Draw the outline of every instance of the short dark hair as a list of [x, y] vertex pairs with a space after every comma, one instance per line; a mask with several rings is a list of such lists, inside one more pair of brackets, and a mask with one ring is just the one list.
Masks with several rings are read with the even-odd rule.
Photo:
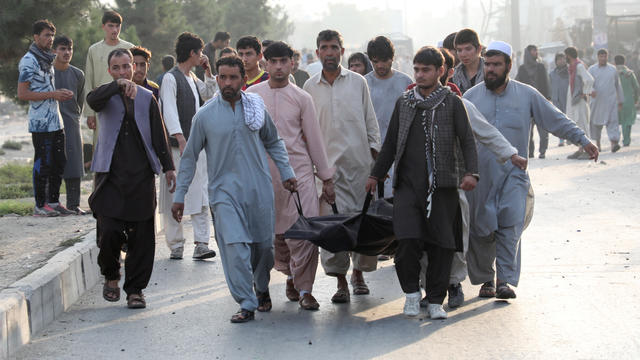
[[526, 52], [530, 52], [532, 50], [537, 50], [537, 46], [532, 44], [530, 45], [528, 45], [525, 49]]
[[343, 47], [343, 38], [341, 34], [337, 31], [333, 30], [324, 30], [320, 32], [319, 33], [317, 37], [316, 42], [317, 47], [319, 47], [320, 42], [323, 41], [328, 41], [337, 40], [341, 48]]
[[574, 58], [578, 58], [578, 52], [576, 48], [572, 46], [571, 47], [567, 47], [564, 51], [564, 53], [567, 57]]
[[437, 48], [430, 46], [425, 46], [418, 50], [413, 59], [414, 64], [418, 63], [424, 65], [434, 65], [437, 69], [444, 65], [444, 58], [441, 52]]
[[188, 60], [191, 55], [191, 51], [197, 52], [199, 50], [203, 48], [204, 44], [203, 40], [197, 35], [193, 33], [189, 32], [184, 32], [179, 35], [176, 41], [175, 48], [178, 63], [182, 63]]
[[266, 60], [270, 60], [271, 58], [278, 57], [287, 57], [291, 59], [294, 53], [292, 48], [286, 43], [281, 41], [277, 41], [269, 45], [264, 51], [264, 56]]
[[505, 61], [506, 66], [509, 66], [511, 63], [511, 57], [504, 53], [498, 50], [490, 50], [486, 52], [485, 57], [491, 57], [499, 55], [502, 55]]
[[230, 47], [224, 47], [220, 52], [220, 56], [224, 55], [225, 54], [230, 54], [237, 55], [237, 51], [234, 48]]
[[214, 37], [214, 42], [219, 41], [225, 41], [230, 39], [231, 37], [230, 33], [228, 32], [217, 32]]
[[566, 56], [563, 52], [559, 52], [555, 54], [554, 63], [558, 61], [561, 58], [566, 58]]
[[293, 50], [293, 56], [291, 57], [295, 58], [296, 57], [301, 58], [302, 56], [300, 52], [301, 51], [295, 50]]
[[454, 68], [455, 62], [455, 60], [453, 56], [449, 50], [445, 48], [440, 48], [439, 51], [440, 51], [442, 55], [444, 60], [444, 64], [446, 68], [446, 70]]
[[624, 55], [619, 54], [614, 57], [614, 61], [615, 65], [624, 65], [626, 61], [626, 59]]
[[33, 25], [33, 35], [39, 35], [43, 30], [48, 29], [54, 32], [55, 34], [56, 29], [52, 22], [46, 19], [40, 19], [42, 20], [37, 20]]
[[269, 40], [267, 39], [262, 41], [262, 48], [263, 54], [267, 47], [274, 43], [274, 40]]
[[597, 51], [597, 55], [605, 54], [608, 55], [608, 53], [607, 49], [602, 48]]
[[256, 54], [261, 54], [262, 52], [262, 45], [258, 38], [254, 36], [244, 36], [237, 41], [236, 45], [236, 49], [238, 50], [242, 49], [251, 48], [255, 50]]
[[454, 46], [469, 43], [473, 45], [477, 50], [480, 46], [478, 34], [474, 30], [467, 28], [458, 31], [454, 39]]
[[367, 48], [367, 54], [370, 60], [376, 59], [380, 61], [385, 61], [394, 59], [395, 51], [394, 46], [392, 42], [387, 37], [383, 36], [379, 36], [369, 41]]
[[119, 57], [125, 55], [129, 57], [132, 62], [133, 60], [133, 56], [130, 50], [129, 49], [121, 48], [116, 48], [110, 52], [107, 59], [108, 61], [107, 63], [110, 68], [110, 60], [114, 57]]
[[175, 63], [175, 57], [174, 57], [171, 55], [165, 55], [162, 59], [162, 65], [164, 70], [167, 71], [174, 67]]
[[243, 79], [246, 73], [245, 72], [244, 64], [242, 60], [239, 56], [235, 55], [236, 56], [223, 57], [219, 58], [216, 62], [216, 70], [219, 74], [220, 70], [219, 69], [221, 66], [238, 67], [240, 71], [241, 77], [242, 75]]
[[61, 36], [56, 36], [53, 42], [53, 49], [57, 49], [56, 48], [61, 45], [71, 47], [73, 47], [73, 40], [69, 37], [65, 35], [59, 35]]
[[151, 59], [152, 55], [151, 51], [141, 46], [135, 46], [131, 48], [130, 49], [130, 50], [133, 56], [140, 56], [144, 57], [147, 63], [149, 63]]
[[454, 32], [450, 34], [443, 40], [443, 48], [445, 48], [449, 50], [455, 50], [455, 47], [454, 42], [457, 32]]
[[118, 24], [122, 24], [123, 20], [121, 15], [118, 12], [111, 10], [104, 12], [102, 19], [102, 23], [103, 25], [109, 22], [112, 23]]

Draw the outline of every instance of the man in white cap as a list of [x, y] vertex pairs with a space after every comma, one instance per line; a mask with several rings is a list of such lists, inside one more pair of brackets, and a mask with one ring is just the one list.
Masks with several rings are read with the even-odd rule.
[[[480, 176], [483, 180], [479, 182], [475, 190], [467, 193], [470, 209], [470, 225], [469, 250], [467, 256], [469, 276], [472, 284], [482, 284], [479, 297], [515, 298], [516, 294], [508, 285], [518, 286], [520, 274], [521, 260], [520, 237], [531, 218], [533, 210], [533, 193], [527, 172], [509, 162], [501, 164], [487, 148], [478, 143], [478, 157]], [[561, 138], [567, 139], [574, 143], [582, 145], [591, 158], [597, 161], [598, 149], [578, 126], [531, 86], [509, 79], [508, 74], [511, 69], [512, 47], [503, 41], [493, 41], [487, 48], [484, 65], [484, 82], [473, 87], [465, 93], [464, 97], [471, 101], [492, 125], [496, 127], [517, 150], [520, 156], [527, 157], [532, 116], [536, 125]], [[492, 267], [495, 259], [496, 270]]]

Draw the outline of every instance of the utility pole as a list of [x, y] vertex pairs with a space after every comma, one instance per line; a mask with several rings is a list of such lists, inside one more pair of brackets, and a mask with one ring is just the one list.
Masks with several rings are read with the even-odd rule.
[[593, 45], [595, 50], [603, 48], [607, 48], [608, 42], [608, 29], [606, 7], [606, 0], [593, 0]]
[[511, 0], [511, 44], [515, 52], [522, 50], [520, 43], [520, 19], [519, 0]]

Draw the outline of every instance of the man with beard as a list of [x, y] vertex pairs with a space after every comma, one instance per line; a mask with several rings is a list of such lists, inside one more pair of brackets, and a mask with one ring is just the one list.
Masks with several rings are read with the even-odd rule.
[[469, 89], [483, 81], [483, 77], [484, 73], [483, 69], [484, 61], [482, 57], [482, 47], [480, 44], [478, 35], [473, 29], [463, 29], [456, 33], [454, 41], [457, 57], [461, 61], [456, 67], [451, 81], [455, 83], [463, 94]]
[[30, 46], [28, 51], [20, 61], [18, 66], [19, 72], [17, 95], [20, 100], [29, 101], [29, 131], [32, 135], [34, 149], [33, 182], [35, 201], [34, 216], [50, 216], [67, 215], [73, 213], [59, 203], [60, 188], [66, 160], [65, 153], [65, 139], [62, 120], [59, 108], [59, 102], [70, 100], [74, 95], [72, 91], [67, 89], [55, 89], [53, 64], [55, 56], [51, 51], [56, 29], [54, 25], [47, 20], [38, 20], [33, 25], [33, 37], [34, 41]]
[[[365, 75], [370, 92], [371, 100], [372, 101], [378, 122], [381, 138], [384, 141], [392, 114], [397, 100], [412, 82], [412, 79], [406, 74], [392, 68], [395, 55], [395, 50], [391, 41], [387, 38], [383, 36], [379, 36], [369, 42], [367, 48], [367, 53], [374, 70]], [[392, 197], [393, 193], [391, 177], [393, 176], [393, 166], [389, 171], [389, 179], [385, 179], [379, 186], [378, 193], [380, 197]]]
[[98, 263], [105, 278], [103, 297], [106, 301], [115, 302], [120, 299], [119, 279], [121, 246], [126, 240], [128, 247], [125, 262], [125, 280], [123, 288], [127, 295], [128, 308], [145, 308], [146, 303], [142, 290], [146, 288], [153, 270], [155, 247], [155, 174], [165, 173], [166, 182], [173, 192], [175, 188], [175, 173], [164, 126], [157, 102], [152, 93], [131, 81], [135, 67], [131, 52], [126, 49], [115, 49], [107, 56], [108, 70], [114, 80], [95, 89], [88, 94], [87, 102], [97, 113], [101, 126], [91, 168], [96, 174], [96, 187], [88, 201], [97, 221], [97, 236], [99, 249]]
[[58, 103], [64, 124], [66, 162], [63, 175], [67, 192], [67, 209], [78, 215], [83, 215], [87, 213], [79, 207], [81, 191], [81, 179], [84, 174], [83, 148], [80, 118], [84, 102], [84, 73], [76, 67], [70, 64], [73, 54], [73, 42], [68, 36], [61, 36], [54, 39], [53, 46], [56, 56], [54, 63], [55, 73], [55, 84], [56, 88], [70, 89], [74, 94], [72, 99]]
[[283, 186], [290, 191], [296, 191], [296, 178], [288, 160], [287, 150], [259, 95], [245, 93], [241, 90], [247, 79], [242, 59], [236, 56], [220, 58], [216, 63], [221, 96], [217, 96], [202, 107], [194, 117], [189, 140], [182, 156], [172, 212], [176, 221], [181, 222], [184, 208], [184, 199], [196, 170], [196, 163], [200, 153], [204, 148], [207, 158], [209, 204], [213, 214], [216, 237], [227, 284], [234, 299], [240, 306], [240, 310], [229, 319], [235, 324], [254, 320], [254, 311], [268, 311], [272, 308], [269, 290], [270, 271], [273, 267], [274, 195], [267, 157], [267, 152], [278, 169]]
[[[474, 191], [467, 193], [470, 207], [470, 227], [469, 250], [467, 256], [469, 276], [473, 284], [482, 284], [479, 297], [497, 297], [501, 299], [515, 298], [516, 294], [508, 285], [518, 286], [521, 263], [520, 237], [532, 216], [533, 194], [528, 174], [525, 170], [510, 163], [500, 164], [485, 146], [478, 145], [479, 173], [483, 180]], [[599, 150], [572, 121], [532, 87], [508, 78], [511, 67], [511, 45], [501, 41], [494, 41], [487, 48], [484, 71], [484, 85], [476, 86], [463, 96], [471, 101], [492, 125], [496, 127], [512, 145], [516, 147], [520, 156], [527, 156], [532, 116], [537, 125], [557, 136], [582, 145], [591, 158], [597, 160]], [[497, 277], [493, 266], [496, 261]]]
[[152, 55], [150, 51], [143, 47], [139, 46], [136, 46], [129, 49], [133, 55], [134, 59], [135, 69], [132, 80], [137, 84], [151, 91], [158, 101], [159, 99], [159, 85], [152, 81], [147, 79], [147, 74], [150, 64], [150, 60]]
[[[310, 93], [314, 101], [329, 160], [329, 166], [337, 168], [334, 177], [337, 210], [342, 213], [351, 213], [360, 211], [366, 196], [365, 185], [374, 160], [380, 148], [380, 136], [378, 124], [366, 81], [361, 75], [343, 68], [339, 63], [344, 53], [342, 36], [335, 30], [324, 30], [319, 33], [316, 40], [317, 46], [316, 53], [322, 63], [323, 70], [309, 79], [304, 86], [304, 90]], [[335, 303], [345, 303], [351, 301], [346, 276], [352, 260], [353, 266], [351, 281], [355, 295], [370, 294], [364, 279], [362, 271], [374, 271], [377, 266], [377, 257], [346, 252], [332, 253], [321, 249], [321, 262], [327, 275], [337, 277], [337, 290], [331, 300]], [[328, 205], [323, 203], [320, 210], [321, 215], [327, 215], [332, 211]]]
[[[439, 83], [444, 71], [444, 59], [438, 48], [424, 47], [416, 53], [413, 62], [417, 87], [407, 91], [397, 100], [384, 144], [366, 185], [366, 191], [372, 192], [394, 162], [396, 166], [393, 183], [395, 193], [393, 221], [394, 233], [399, 241], [395, 261], [398, 278], [406, 296], [404, 314], [408, 316], [419, 315], [421, 294], [419, 285], [420, 267], [420, 258], [424, 249], [428, 257], [426, 289], [428, 304], [427, 309], [431, 319], [442, 319], [448, 317], [442, 306], [447, 290], [454, 251], [462, 251], [461, 218], [457, 187], [469, 192], [476, 186], [478, 179], [476, 146], [465, 108], [460, 98]], [[464, 161], [463, 173], [458, 175], [455, 154], [459, 143]]]
[[[203, 42], [197, 35], [185, 31], [176, 40], [175, 48], [178, 64], [165, 75], [160, 95], [164, 120], [170, 137], [171, 151], [174, 163], [179, 168], [182, 154], [186, 146], [192, 125], [192, 118], [206, 100], [210, 99], [215, 94], [216, 85], [212, 75], [207, 57], [202, 54]], [[185, 197], [184, 215], [189, 215], [192, 222], [194, 243], [195, 245], [192, 258], [196, 260], [203, 260], [216, 256], [215, 251], [208, 248], [210, 236], [209, 204], [207, 193], [206, 156], [201, 156], [197, 164], [195, 176]], [[179, 260], [183, 258], [185, 240], [182, 225], [174, 220], [170, 211], [173, 201], [172, 196], [167, 186], [161, 185], [159, 197], [159, 212], [163, 217], [163, 227], [166, 243], [170, 250], [170, 259]], [[199, 65], [206, 67], [204, 82], [195, 76], [191, 69]]]
[[[550, 80], [551, 96], [551, 100], [554, 105], [564, 113], [566, 113], [567, 105], [567, 93], [569, 85], [569, 75], [565, 53], [556, 53], [554, 62], [556, 66], [549, 76]], [[560, 138], [558, 146], [564, 146], [564, 139]]]
[[[524, 63], [520, 66], [516, 76], [516, 80], [532, 86], [542, 94], [545, 98], [550, 99], [550, 95], [549, 82], [546, 67], [538, 58], [538, 48], [534, 45], [528, 45], [525, 50], [524, 55]], [[539, 159], [544, 159], [548, 144], [549, 134], [544, 129], [537, 127], [540, 139], [539, 154]], [[533, 128], [536, 124], [533, 120], [529, 146], [529, 158], [534, 158], [535, 145], [533, 139]]]
[[[262, 97], [269, 113], [273, 115], [273, 119], [279, 133], [287, 147], [290, 163], [294, 169], [298, 183], [298, 194], [305, 217], [318, 216], [319, 204], [315, 181], [316, 177], [322, 181], [322, 199], [330, 203], [335, 201], [334, 185], [332, 179], [335, 169], [329, 167], [324, 143], [311, 96], [289, 81], [292, 65], [293, 50], [285, 42], [273, 42], [264, 52], [267, 68], [271, 78], [266, 82], [251, 87], [247, 92], [256, 93]], [[292, 226], [299, 217], [294, 197], [280, 185], [278, 169], [271, 159], [269, 163], [275, 197], [276, 220], [275, 231], [275, 269], [287, 275], [286, 288], [286, 295], [289, 300], [299, 302], [301, 308], [307, 310], [315, 310], [320, 307], [312, 293], [318, 262], [318, 247], [309, 241], [284, 238], [284, 232]], [[314, 175], [314, 167], [318, 174]]]
[[[119, 38], [122, 25], [122, 18], [120, 14], [114, 11], [107, 11], [103, 14], [102, 21], [102, 28], [104, 35], [104, 39], [90, 46], [87, 53], [85, 69], [85, 85], [84, 87], [85, 95], [97, 87], [104, 84], [111, 82], [112, 78], [106, 70], [110, 67], [105, 61], [109, 53], [118, 48], [124, 48], [129, 49], [135, 45]], [[98, 125], [95, 114], [95, 112], [88, 106], [84, 108], [84, 115], [87, 116], [87, 126], [94, 131], [93, 138], [94, 150], [98, 136]]]
[[608, 63], [608, 51], [605, 49], [600, 49], [597, 53], [598, 62], [587, 69], [594, 79], [593, 89], [591, 93], [591, 99], [590, 103], [591, 117], [590, 129], [591, 137], [595, 140], [599, 150], [601, 149], [601, 139], [602, 129], [606, 126], [608, 136], [611, 143], [611, 152], [617, 152], [620, 148], [619, 142], [620, 138], [620, 132], [618, 116], [618, 111], [621, 109], [624, 102], [624, 94], [616, 68], [612, 65]]
[[[578, 50], [574, 47], [567, 47], [564, 51], [567, 58], [569, 77], [569, 86], [567, 90], [566, 111], [567, 117], [573, 120], [586, 135], [588, 138], [590, 130], [590, 112], [588, 104], [588, 96], [591, 92], [594, 80], [582, 61], [578, 57]], [[590, 155], [586, 153], [581, 146], [576, 152], [568, 156], [569, 159], [589, 159]]]

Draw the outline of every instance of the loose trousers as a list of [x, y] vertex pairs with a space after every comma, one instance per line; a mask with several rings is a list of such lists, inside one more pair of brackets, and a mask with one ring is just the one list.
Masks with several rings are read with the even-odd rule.
[[81, 178], [68, 178], [64, 179], [66, 187], [67, 197], [67, 209], [73, 209], [77, 208], [80, 204], [81, 186]]
[[[164, 228], [166, 242], [169, 249], [173, 250], [177, 248], [184, 247], [185, 240], [183, 232], [183, 227], [182, 223], [178, 223], [173, 217], [171, 211], [164, 211], [162, 214], [162, 220]], [[208, 244], [210, 236], [210, 221], [208, 207], [202, 207], [202, 211], [199, 213], [190, 215], [192, 223], [194, 238], [194, 242]], [[165, 181], [161, 177], [160, 181]]]
[[[468, 273], [472, 284], [476, 285], [495, 280], [497, 271], [497, 278], [514, 286], [518, 286], [521, 269], [521, 247], [520, 241], [523, 227], [523, 223], [509, 227], [501, 227], [490, 235], [482, 237], [471, 231], [469, 239], [469, 249], [467, 256]], [[492, 267], [495, 260], [496, 270]]]
[[275, 256], [275, 269], [293, 278], [295, 288], [299, 291], [305, 291], [312, 292], [318, 264], [318, 247], [306, 240], [284, 239], [283, 235], [277, 235], [274, 242]]
[[606, 126], [607, 132], [608, 137], [610, 141], [614, 142], [618, 142], [620, 139], [620, 130], [618, 121], [616, 119], [610, 120], [604, 125], [595, 125], [592, 121], [591, 125], [591, 135], [592, 139], [596, 141], [600, 141], [603, 127]]
[[350, 266], [350, 263], [353, 262], [353, 269], [364, 272], [371, 272], [376, 270], [377, 266], [377, 256], [369, 256], [351, 252], [344, 252], [332, 253], [326, 250], [322, 249], [320, 251], [321, 263], [325, 271], [328, 276], [346, 275]]
[[420, 261], [423, 251], [425, 251], [428, 259], [425, 287], [427, 298], [430, 304], [442, 304], [446, 296], [454, 250], [442, 248], [436, 245], [425, 243], [423, 239], [398, 239], [398, 248], [394, 259], [396, 271], [402, 289], [406, 294], [420, 292], [420, 278], [421, 266]]
[[47, 203], [55, 203], [59, 202], [60, 188], [66, 160], [65, 149], [65, 137], [63, 129], [52, 132], [36, 132], [32, 133], [32, 140], [34, 148], [33, 182], [35, 202], [37, 207], [42, 207]]
[[235, 243], [229, 244], [225, 243], [223, 234], [217, 233], [216, 238], [226, 281], [232, 296], [242, 309], [251, 311], [255, 311], [258, 305], [258, 301], [254, 290], [267, 293], [270, 279], [270, 272], [274, 265], [274, 256], [273, 245], [271, 242], [259, 243]]
[[549, 136], [549, 132], [534, 123], [534, 121], [531, 121], [531, 128], [529, 144], [529, 154], [531, 158], [534, 154], [535, 150], [535, 144], [533, 140], [533, 135], [534, 127], [536, 127], [540, 138], [539, 154], [545, 154], [548, 148]]
[[136, 222], [129, 222], [113, 218], [97, 215], [97, 239], [99, 248], [98, 263], [106, 280], [120, 280], [120, 257], [122, 244], [126, 241], [128, 245], [125, 260], [125, 279], [123, 290], [128, 294], [137, 294], [147, 287], [153, 269], [155, 250], [155, 236], [154, 217], [144, 221]]

